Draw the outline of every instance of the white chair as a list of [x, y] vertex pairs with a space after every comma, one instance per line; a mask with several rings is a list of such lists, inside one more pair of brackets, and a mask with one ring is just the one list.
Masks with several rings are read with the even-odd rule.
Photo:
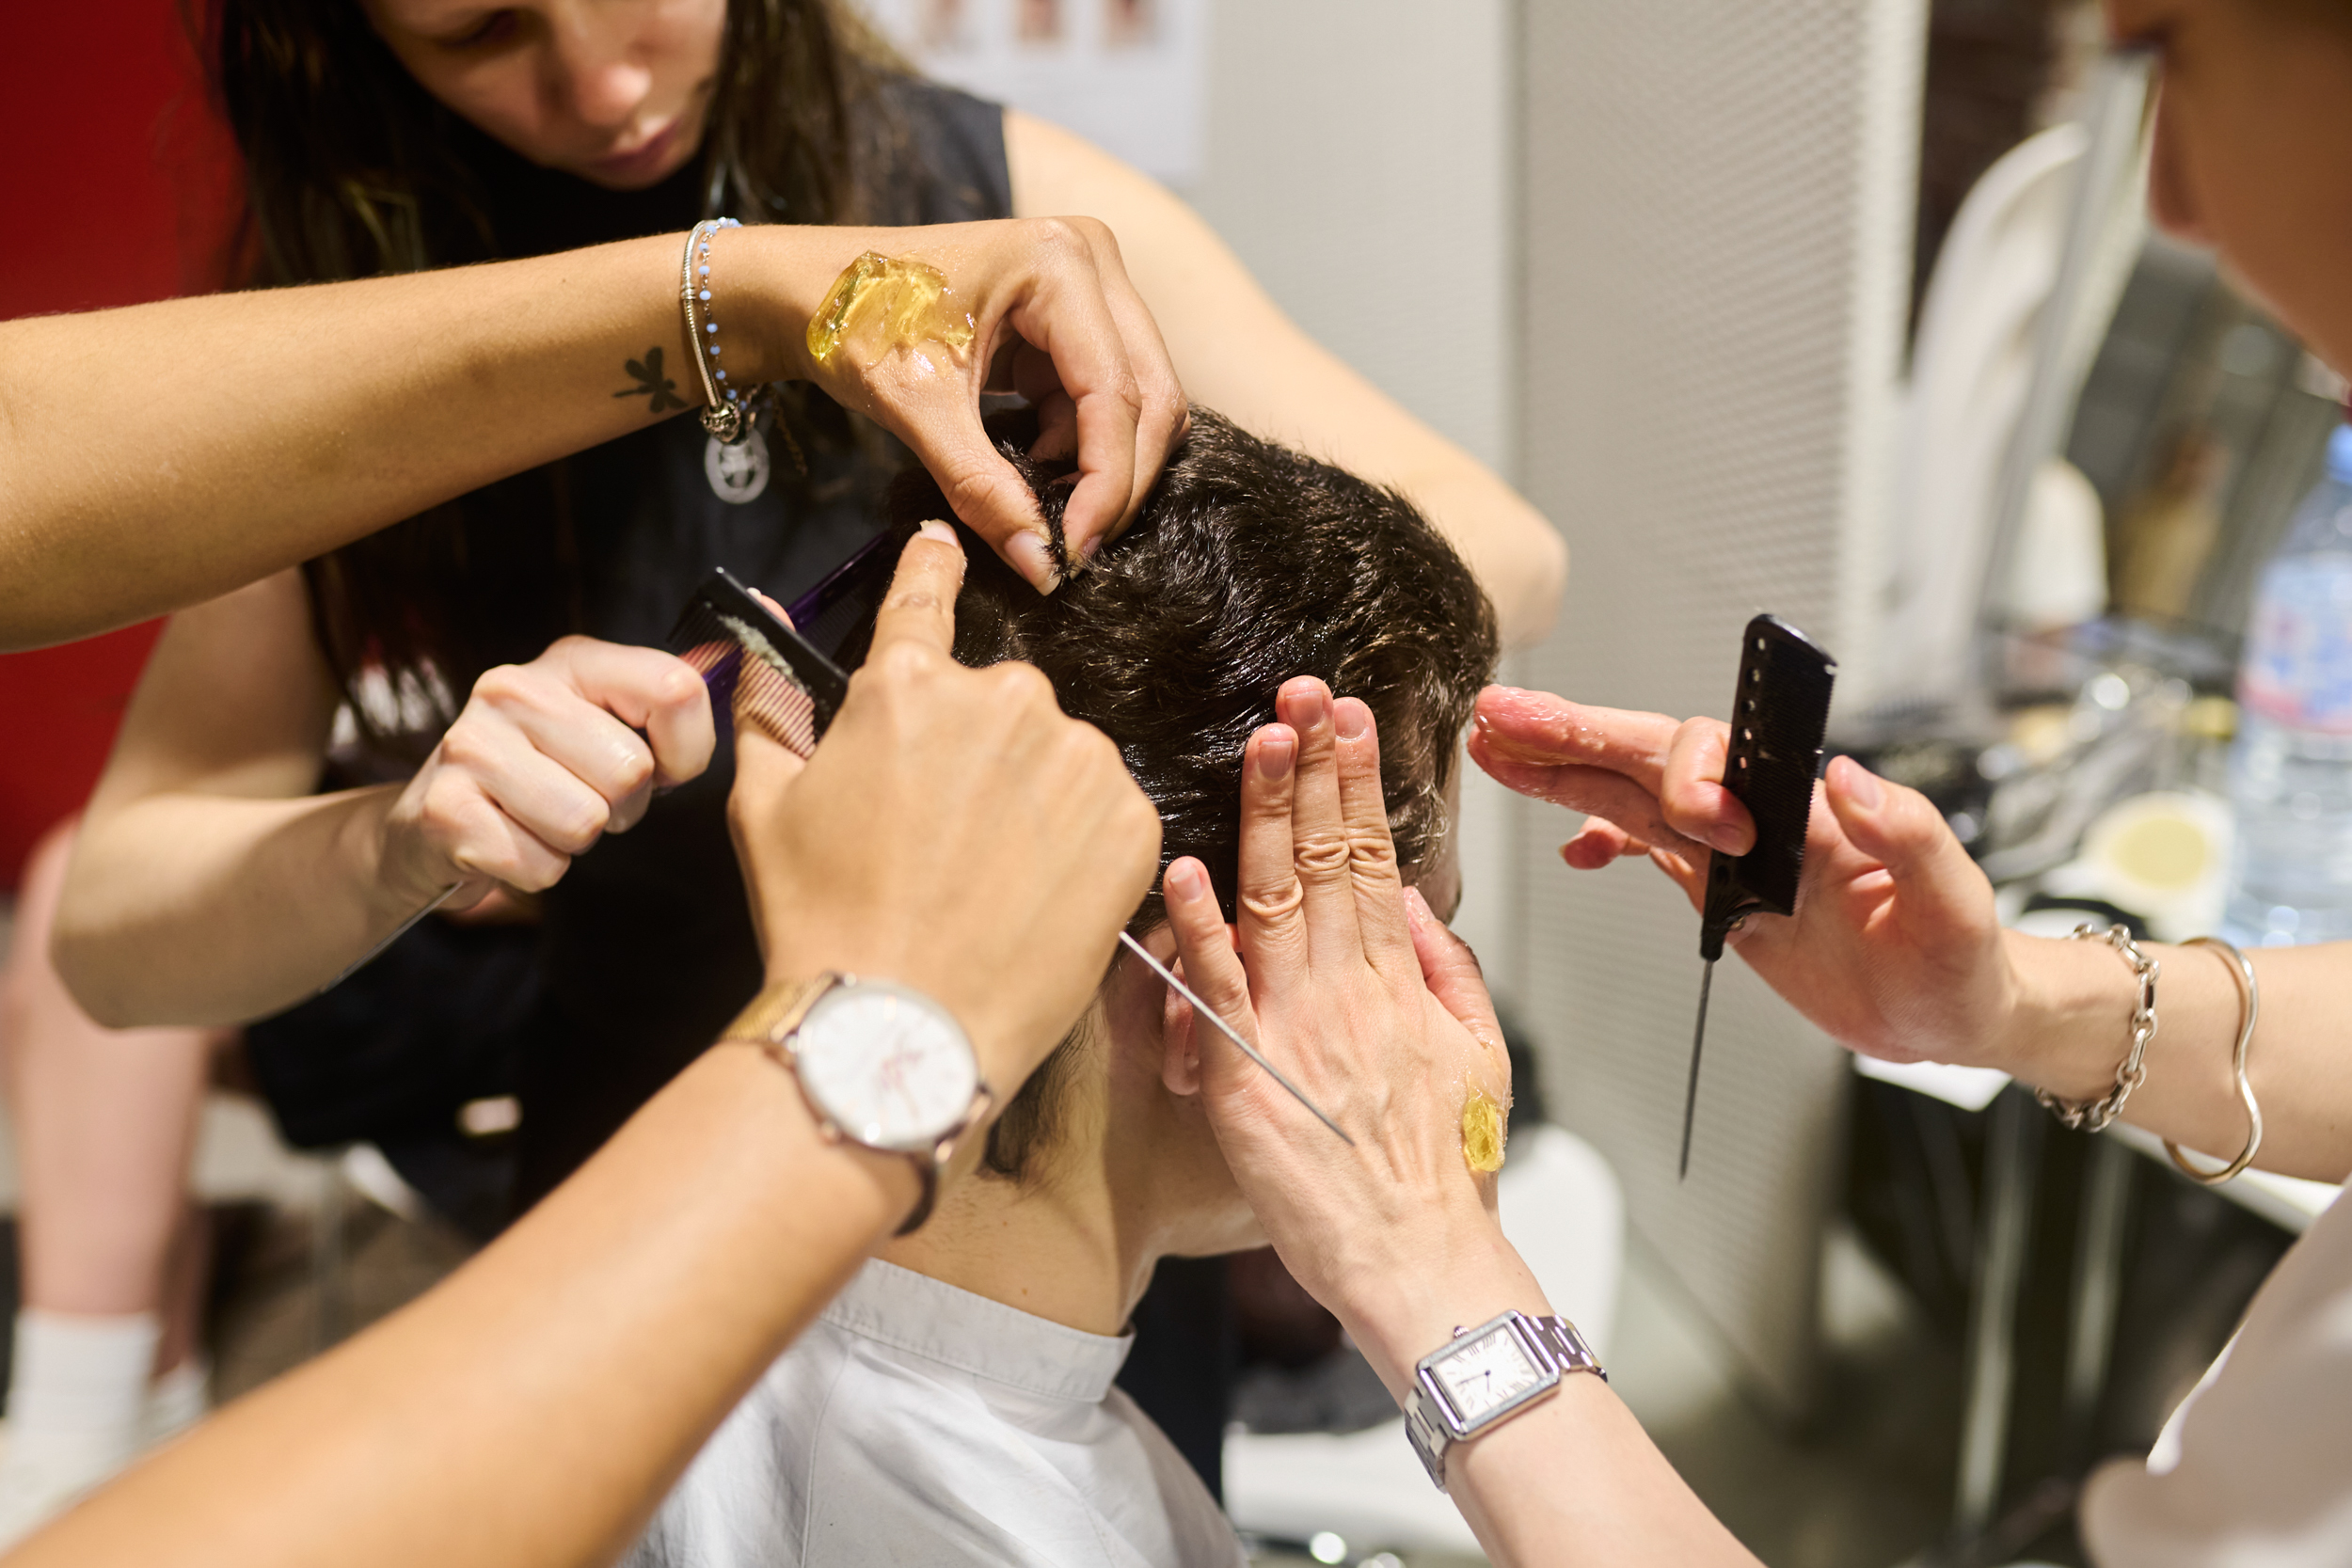
[[1941, 695], [1969, 664], [2000, 468], [2026, 398], [2044, 307], [2058, 279], [2075, 180], [2088, 139], [2080, 126], [2065, 123], [2035, 135], [2006, 153], [1972, 188], [1950, 227], [1923, 301], [1901, 436], [1887, 542], [1890, 575], [1881, 689], [1895, 696]]
[[[1434, 1488], [1405, 1437], [1401, 1418], [1352, 1433], [1257, 1434], [1236, 1430], [1226, 1438], [1223, 1459], [1226, 1504], [1237, 1528], [1279, 1540], [1307, 1541], [1326, 1531], [1343, 1538], [1351, 1555], [1380, 1549], [1476, 1554], [1478, 1544], [1451, 1501]], [[1502, 1224], [1557, 1310], [1573, 1320], [1605, 1362], [1624, 1265], [1624, 1202], [1613, 1170], [1593, 1147], [1561, 1128], [1542, 1124], [1514, 1137], [1499, 1185]]]

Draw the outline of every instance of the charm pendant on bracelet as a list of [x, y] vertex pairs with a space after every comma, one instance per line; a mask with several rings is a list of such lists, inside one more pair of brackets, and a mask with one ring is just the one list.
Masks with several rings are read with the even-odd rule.
[[707, 440], [703, 467], [711, 488], [720, 500], [739, 505], [755, 500], [765, 492], [771, 475], [771, 462], [767, 442], [755, 426], [751, 426], [739, 441], [731, 445], [713, 435]]
[[699, 418], [709, 437], [704, 455], [704, 470], [716, 497], [731, 504], [745, 504], [762, 496], [769, 483], [772, 467], [767, 444], [755, 425], [765, 387], [729, 384], [729, 372], [721, 367], [720, 325], [714, 318], [711, 241], [719, 231], [741, 227], [736, 219], [721, 218], [699, 222], [689, 234], [680, 272], [680, 300], [686, 335], [707, 405]]

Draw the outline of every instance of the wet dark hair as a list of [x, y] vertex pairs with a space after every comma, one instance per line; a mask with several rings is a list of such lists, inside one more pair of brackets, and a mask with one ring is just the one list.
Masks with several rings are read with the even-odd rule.
[[[1456, 551], [1402, 495], [1243, 431], [1212, 411], [1194, 409], [1190, 433], [1148, 497], [1136, 522], [1053, 596], [1041, 597], [976, 536], [963, 534], [968, 578], [958, 607], [956, 657], [973, 666], [1024, 658], [1047, 675], [1064, 710], [1108, 734], [1163, 819], [1162, 866], [1185, 854], [1204, 862], [1230, 919], [1234, 905], [1242, 753], [1249, 735], [1274, 719], [1275, 697], [1286, 679], [1311, 674], [1372, 707], [1379, 735], [1386, 801], [1400, 863], [1410, 873], [1439, 851], [1449, 829], [1444, 800], [1463, 729], [1498, 655], [1493, 608]], [[1074, 1053], [1074, 1037], [1058, 1048], [991, 1129], [986, 1168], [1017, 1179], [1053, 1134]], [[991, 421], [1001, 450], [1029, 482], [1057, 536], [1072, 465], [1030, 460], [1033, 420]], [[910, 469], [890, 493], [891, 520], [901, 524], [954, 515], [930, 475]], [[1156, 885], [1129, 924], [1139, 935], [1166, 918]]]
[[[244, 284], [268, 286], [340, 280], [530, 254], [524, 216], [495, 211], [482, 166], [503, 156], [485, 135], [429, 95], [375, 33], [357, 0], [182, 0], [244, 162], [246, 211], [229, 267]], [[341, 688], [356, 700], [364, 670], [377, 666], [407, 689], [429, 691], [428, 670], [455, 704], [491, 665], [527, 659], [582, 622], [568, 466], [562, 460], [495, 483], [306, 563], [314, 634]], [[729, 0], [701, 155], [701, 214], [803, 224], [915, 221], [899, 200], [915, 154], [890, 94], [910, 72], [844, 0]], [[804, 386], [781, 388], [791, 427], [813, 453], [878, 450], [878, 434]], [[357, 699], [352, 709], [368, 742], [386, 755], [422, 755], [435, 735], [390, 732]]]

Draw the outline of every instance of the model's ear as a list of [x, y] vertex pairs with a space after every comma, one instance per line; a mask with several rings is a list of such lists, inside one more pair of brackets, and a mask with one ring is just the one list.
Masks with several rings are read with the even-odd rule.
[[[1170, 1094], [1183, 1098], [1197, 1096], [1200, 1089], [1200, 1065], [1195, 1032], [1198, 1023], [1191, 1006], [1171, 988], [1163, 986], [1164, 999], [1162, 1018], [1162, 1084]], [[1168, 961], [1182, 974], [1181, 960], [1172, 958]]]

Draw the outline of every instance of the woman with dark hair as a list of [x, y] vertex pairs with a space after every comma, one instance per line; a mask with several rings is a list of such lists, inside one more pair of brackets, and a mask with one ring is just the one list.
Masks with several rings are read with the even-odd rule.
[[[437, 898], [451, 911], [513, 894], [543, 895], [532, 1002], [514, 1037], [522, 1109], [518, 1202], [547, 1191], [701, 1048], [757, 985], [758, 965], [723, 821], [729, 757], [684, 666], [654, 651], [695, 579], [714, 563], [788, 599], [870, 534], [881, 486], [904, 455], [862, 411], [884, 411], [923, 383], [926, 355], [898, 351], [852, 380], [829, 372], [762, 394], [748, 439], [730, 444], [677, 419], [490, 485], [176, 620], [162, 641], [84, 827], [57, 918], [56, 954], [74, 994], [102, 1024], [242, 1024], [318, 991]], [[1558, 540], [1505, 486], [1318, 350], [1279, 315], [1203, 224], [1166, 193], [1063, 132], [914, 78], [831, 0], [221, 0], [210, 24], [222, 100], [246, 156], [255, 279], [296, 283], [559, 250], [735, 215], [750, 225], [710, 237], [711, 317], [739, 391], [781, 371], [728, 302], [768, 234], [835, 225], [844, 262], [869, 250], [957, 275], [977, 220], [1030, 219], [1047, 240], [1120, 258], [1192, 393], [1414, 495], [1494, 594], [1506, 637], [1523, 641], [1547, 619], [1563, 567]], [[998, 378], [1039, 404], [1041, 456], [1066, 455], [1086, 416], [1028, 354], [1010, 356]], [[652, 413], [693, 378], [630, 343], [600, 391]], [[355, 718], [358, 786], [314, 795], [339, 705]], [[121, 1261], [112, 1317], [151, 1315], [162, 1250]], [[1045, 589], [1079, 563], [1036, 534], [998, 542], [1028, 580]], [[80, 1085], [86, 1099], [186, 1094], [196, 1073]], [[1099, 508], [1134, 475], [1081, 471], [1073, 498]], [[942, 473], [952, 502], [994, 468], [977, 452], [966, 473]], [[106, 1148], [83, 1145], [79, 1169], [103, 1165]]]

